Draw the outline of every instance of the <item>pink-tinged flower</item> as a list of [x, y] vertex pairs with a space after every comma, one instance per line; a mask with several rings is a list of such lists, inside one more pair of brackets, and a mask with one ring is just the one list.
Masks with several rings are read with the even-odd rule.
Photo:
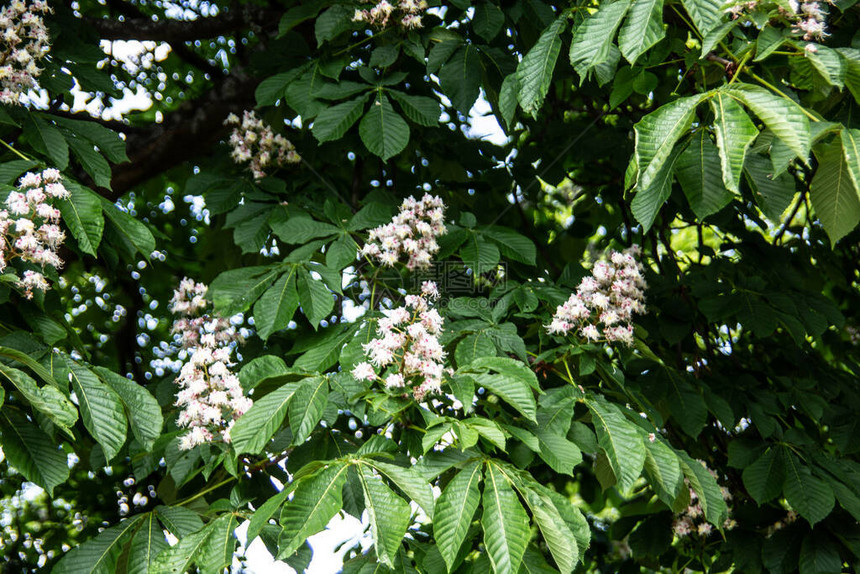
[[270, 126], [257, 117], [255, 111], [245, 111], [241, 120], [234, 114], [230, 113], [223, 124], [235, 126], [228, 141], [232, 147], [231, 156], [236, 163], [250, 163], [249, 168], [256, 179], [261, 179], [267, 175], [267, 170], [271, 167], [282, 167], [301, 162], [301, 157], [296, 153], [294, 145], [287, 139], [279, 134], [275, 134]]
[[[390, 222], [369, 231], [368, 241], [360, 251], [360, 255], [373, 257], [385, 266], [392, 266], [405, 256], [407, 269], [426, 268], [432, 263], [432, 259], [439, 249], [437, 237], [448, 232], [441, 220], [444, 218], [444, 206], [439, 198], [426, 194], [420, 201], [411, 196], [404, 201], [399, 212]], [[438, 298], [438, 290], [434, 287], [432, 295]]]
[[371, 381], [375, 380], [376, 376], [375, 370], [372, 365], [368, 362], [361, 362], [355, 366], [351, 372], [353, 376], [358, 380]]

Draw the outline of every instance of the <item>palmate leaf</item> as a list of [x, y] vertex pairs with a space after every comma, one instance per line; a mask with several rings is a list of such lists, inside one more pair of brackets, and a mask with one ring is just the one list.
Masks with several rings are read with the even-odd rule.
[[[469, 112], [479, 95], [482, 72], [479, 53], [474, 45], [469, 44], [459, 48], [454, 54], [442, 67], [438, 74], [441, 87], [455, 109], [461, 113], [468, 116]], [[448, 45], [457, 46], [452, 42], [440, 42], [431, 52], [431, 60], [436, 49]]]
[[574, 30], [569, 56], [570, 62], [583, 82], [588, 71], [592, 68], [600, 64], [609, 57], [612, 41], [619, 26], [630, 5], [630, 0], [619, 0], [609, 4], [601, 5], [597, 12], [583, 20]]
[[774, 178], [774, 170], [771, 162], [765, 157], [756, 153], [750, 153], [746, 158], [744, 169], [759, 208], [766, 216], [775, 221], [779, 221], [784, 211], [788, 208], [795, 194], [796, 183], [795, 178], [785, 172]]
[[297, 284], [297, 292], [302, 311], [315, 330], [318, 328], [319, 324], [332, 310], [334, 306], [334, 302], [333, 295], [322, 281], [315, 280], [311, 275], [309, 271], [298, 273]]
[[645, 447], [642, 438], [636, 428], [626, 418], [617, 406], [598, 396], [586, 399], [585, 403], [591, 412], [599, 444], [607, 456], [610, 466], [618, 481], [619, 487], [624, 491], [629, 489], [641, 473], [645, 462]]
[[470, 375], [478, 386], [482, 386], [500, 397], [531, 421], [536, 421], [536, 405], [532, 389], [524, 382], [501, 372], [500, 374], [484, 374]]
[[544, 101], [551, 82], [553, 73], [561, 47], [561, 41], [560, 34], [567, 21], [566, 15], [562, 15], [545, 29], [536, 43], [523, 58], [517, 69], [518, 99], [523, 110], [532, 116], [536, 116]]
[[366, 102], [369, 96], [366, 94], [349, 101], [332, 106], [319, 113], [314, 122], [312, 129], [314, 137], [321, 143], [340, 139], [361, 116]]
[[139, 514], [101, 532], [94, 538], [74, 548], [59, 561], [52, 571], [55, 574], [113, 574], [116, 570], [116, 563], [122, 548], [130, 536], [145, 518], [148, 514]]
[[724, 4], [721, 0], [682, 0], [684, 7], [702, 36], [707, 35], [720, 21], [725, 13], [723, 8]]
[[218, 275], [211, 283], [209, 292], [216, 310], [226, 317], [247, 310], [266, 290], [279, 275], [279, 269], [267, 266], [254, 266], [228, 270]]
[[705, 130], [701, 130], [694, 135], [689, 144], [680, 155], [675, 164], [675, 174], [688, 201], [692, 210], [698, 219], [703, 219], [718, 212], [732, 201], [732, 196], [723, 184], [721, 178], [721, 165], [719, 152]]
[[533, 517], [558, 567], [561, 574], [571, 574], [579, 560], [580, 552], [577, 541], [573, 533], [550, 498], [532, 490], [526, 490], [524, 498], [532, 512]]
[[294, 265], [275, 282], [257, 301], [254, 305], [254, 322], [259, 336], [265, 341], [270, 335], [287, 327], [299, 305], [299, 298], [296, 283], [296, 276], [298, 267]]
[[447, 485], [437, 500], [434, 515], [434, 537], [439, 550], [449, 570], [453, 567], [478, 505], [480, 496], [478, 485], [482, 478], [481, 463], [476, 460], [463, 467], [459, 472]]
[[299, 385], [295, 383], [287, 383], [274, 391], [255, 401], [251, 408], [241, 417], [237, 420], [231, 431], [231, 436], [233, 447], [237, 453], [250, 453], [255, 454], [260, 452], [280, 427], [286, 417], [289, 403]]
[[439, 120], [441, 115], [441, 106], [439, 101], [429, 97], [412, 95], [404, 93], [400, 91], [391, 89], [387, 91], [398, 104], [406, 117], [418, 124], [427, 127], [433, 127], [439, 124]]
[[129, 556], [127, 566], [128, 574], [149, 574], [151, 564], [159, 553], [169, 547], [162, 529], [155, 516], [155, 512], [150, 512], [143, 515], [142, 521], [132, 539], [129, 549]]
[[809, 154], [811, 138], [809, 122], [801, 107], [792, 101], [783, 97], [778, 96], [763, 88], [738, 82], [722, 91], [744, 104], [794, 152], [796, 156], [805, 162]]
[[386, 161], [401, 152], [409, 142], [410, 134], [410, 128], [400, 115], [395, 112], [387, 97], [380, 95], [361, 120], [359, 127], [359, 133], [362, 141], [370, 152]]
[[785, 479], [784, 456], [779, 448], [772, 447], [753, 463], [744, 469], [742, 477], [747, 491], [759, 505], [770, 501], [781, 493]]
[[299, 384], [289, 405], [289, 419], [293, 437], [293, 444], [302, 444], [311, 434], [321, 419], [327, 405], [329, 390], [328, 380], [325, 376], [309, 377]]
[[366, 462], [390, 479], [394, 484], [414, 501], [419, 504], [430, 519], [434, 518], [434, 500], [432, 488], [429, 483], [414, 470], [414, 467], [407, 468], [372, 459]]
[[200, 555], [196, 560], [198, 566], [202, 572], [221, 572], [231, 565], [237, 542], [234, 532], [238, 523], [236, 517], [232, 512], [222, 515], [207, 525], [208, 535], [200, 550]]
[[89, 369], [66, 358], [66, 369], [77, 397], [82, 419], [86, 428], [102, 447], [107, 461], [113, 460], [126, 440], [127, 421], [120, 397], [114, 389], [104, 383]]
[[381, 478], [373, 473], [368, 465], [362, 464], [359, 468], [358, 476], [361, 483], [377, 556], [381, 562], [393, 568], [395, 558], [411, 519], [411, 512], [409, 504], [403, 499], [397, 495], [384, 483]]
[[715, 115], [714, 123], [717, 143], [721, 159], [722, 179], [726, 188], [735, 193], [739, 193], [739, 185], [745, 157], [748, 148], [758, 134], [758, 130], [741, 106], [731, 98], [717, 91], [710, 101], [711, 107]]
[[0, 380], [9, 382], [15, 387], [32, 407], [46, 415], [54, 424], [63, 429], [69, 429], [77, 420], [78, 416], [76, 408], [64, 394], [54, 386], [47, 386], [39, 387], [35, 381], [27, 374], [4, 364], [0, 362]]
[[0, 442], [8, 464], [17, 470], [28, 480], [40, 486], [52, 496], [54, 487], [68, 480], [70, 472], [66, 455], [42, 429], [11, 409], [7, 407], [0, 409]]
[[644, 467], [644, 473], [656, 494], [670, 508], [680, 492], [683, 485], [683, 477], [679, 461], [673, 450], [660, 439], [653, 441], [644, 441], [646, 452]]
[[204, 524], [198, 515], [193, 511], [181, 506], [165, 506], [161, 505], [156, 507], [155, 512], [159, 520], [168, 531], [178, 538], [182, 538], [191, 534], [203, 528]]
[[101, 203], [98, 197], [89, 189], [70, 181], [65, 181], [64, 184], [70, 193], [70, 197], [56, 202], [56, 206], [61, 212], [63, 221], [68, 227], [82, 252], [97, 257], [97, 249], [101, 241], [105, 223]]
[[633, 0], [625, 22], [619, 33], [618, 42], [621, 53], [630, 64], [634, 64], [642, 54], [662, 39], [666, 35], [663, 26], [663, 0]]
[[148, 450], [161, 435], [163, 420], [161, 408], [153, 395], [143, 387], [130, 380], [102, 367], [93, 367], [95, 371], [101, 380], [109, 386], [117, 393], [125, 407], [128, 419], [134, 436], [143, 447]]
[[840, 135], [844, 155], [849, 175], [856, 191], [860, 194], [860, 130], [843, 128]]
[[818, 167], [810, 185], [810, 197], [815, 212], [829, 236], [833, 245], [855, 228], [860, 220], [860, 199], [851, 177], [851, 173], [840, 141], [829, 144], [815, 147], [815, 154], [818, 161]]
[[280, 517], [282, 529], [279, 538], [279, 546], [278, 559], [289, 557], [303, 544], [307, 537], [321, 531], [343, 506], [342, 492], [349, 466], [341, 463], [333, 463], [313, 476], [303, 479], [296, 488], [294, 497], [284, 507]]
[[784, 496], [793, 509], [794, 509], [812, 525], [826, 518], [833, 508], [835, 503], [833, 491], [825, 481], [813, 475], [809, 468], [801, 462], [799, 458], [787, 449], [782, 449], [785, 473]]
[[675, 451], [678, 456], [684, 475], [697, 495], [706, 520], [715, 526], [721, 528], [728, 515], [728, 510], [719, 486], [714, 478], [705, 466], [682, 451]]
[[525, 550], [530, 538], [529, 522], [528, 517], [507, 477], [495, 463], [487, 463], [484, 475], [484, 486], [481, 500], [483, 512], [481, 522], [485, 547], [494, 572], [498, 574], [514, 574], [519, 570]]
[[182, 573], [190, 570], [192, 564], [198, 562], [202, 548], [207, 542], [214, 522], [209, 525], [195, 532], [188, 534], [180, 539], [178, 543], [157, 555], [150, 568], [150, 574], [171, 574]]
[[635, 161], [638, 168], [638, 176], [636, 182], [637, 189], [647, 189], [657, 178], [658, 174], [672, 154], [673, 149], [679, 138], [687, 132], [695, 116], [695, 110], [705, 95], [697, 95], [676, 100], [659, 108], [641, 119], [634, 127], [635, 137]]
[[680, 147], [675, 147], [661, 167], [650, 180], [647, 187], [641, 187], [637, 185], [636, 193], [631, 202], [631, 211], [638, 222], [642, 224], [645, 233], [651, 228], [662, 206], [671, 194], [675, 164], [681, 152]]

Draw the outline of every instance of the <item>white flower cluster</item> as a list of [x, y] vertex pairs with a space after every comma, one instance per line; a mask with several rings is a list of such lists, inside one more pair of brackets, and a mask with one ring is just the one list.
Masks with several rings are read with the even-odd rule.
[[[372, 8], [368, 10], [356, 10], [353, 17], [354, 22], [365, 22], [381, 29], [392, 23], [408, 30], [422, 27], [422, 14], [428, 7], [426, 0], [401, 0], [393, 4], [386, 0], [381, 0]], [[372, 0], [367, 3], [372, 3]]]
[[[690, 487], [690, 503], [687, 509], [678, 516], [673, 523], [673, 530], [676, 536], [683, 538], [694, 533], [707, 538], [713, 531], [713, 526], [705, 520], [704, 511], [694, 490]], [[732, 496], [728, 489], [724, 487], [720, 487], [722, 499], [727, 503], [731, 502]], [[736, 521], [730, 517], [723, 522], [723, 529], [730, 530], [737, 526]], [[716, 479], [718, 478], [716, 473], [708, 467], [702, 460], [697, 461]], [[685, 478], [685, 484], [689, 489], [689, 481]]]
[[[0, 272], [4, 271], [12, 259], [19, 258], [24, 262], [35, 264], [43, 269], [49, 265], [59, 269], [64, 265], [57, 252], [65, 238], [65, 234], [58, 225], [61, 217], [60, 211], [52, 206], [48, 201], [58, 198], [68, 198], [70, 194], [62, 184], [60, 172], [55, 169], [47, 169], [40, 173], [27, 173], [19, 181], [18, 190], [10, 193], [5, 200], [6, 209], [0, 210]], [[32, 270], [24, 270], [22, 279], [16, 284], [21, 288], [28, 299], [32, 298], [33, 290], [46, 291], [51, 287], [42, 273]]]
[[643, 268], [639, 262], [640, 250], [639, 246], [633, 246], [621, 252], [611, 251], [608, 261], [600, 261], [595, 264], [590, 276], [583, 278], [576, 292], [563, 304], [558, 306], [551, 323], [545, 327], [550, 334], [566, 335], [576, 329], [579, 335], [590, 341], [619, 342], [629, 346], [633, 344], [633, 334], [632, 315], [645, 313], [644, 292], [646, 285], [642, 274]]
[[237, 163], [243, 163], [250, 162], [250, 168], [255, 178], [260, 179], [266, 176], [266, 169], [273, 167], [281, 167], [291, 164], [296, 164], [300, 162], [301, 158], [290, 141], [280, 134], [275, 134], [270, 126], [257, 117], [255, 111], [245, 111], [241, 119], [231, 112], [223, 124], [235, 126], [229, 140], [232, 147], [232, 158]]
[[[827, 14], [823, 4], [832, 4], [832, 0], [788, 0], [789, 9], [779, 5], [778, 9], [781, 15], [793, 23], [792, 33], [797, 34], [803, 34], [803, 39], [808, 41], [813, 40], [821, 40], [828, 36], [826, 29], [826, 18]], [[737, 2], [725, 10], [731, 15], [732, 19], [737, 19], [745, 13], [756, 10], [762, 0], [746, 0]], [[812, 52], [818, 51], [813, 44], [805, 48]]]
[[3, 31], [0, 41], [0, 102], [13, 105], [20, 104], [20, 97], [35, 85], [35, 79], [42, 71], [37, 65], [50, 49], [48, 32], [41, 15], [50, 11], [47, 3], [39, 0], [29, 2], [15, 0], [0, 11], [0, 27]]
[[[389, 389], [410, 388], [415, 399], [420, 402], [427, 394], [440, 393], [443, 375], [446, 371], [444, 364], [446, 354], [438, 338], [442, 331], [444, 321], [436, 309], [431, 307], [432, 303], [440, 297], [435, 283], [427, 281], [422, 286], [421, 295], [406, 295], [405, 306], [392, 309], [385, 318], [379, 320], [376, 333], [378, 337], [363, 345], [368, 361], [357, 364], [351, 372], [357, 380], [382, 381]], [[376, 369], [383, 369], [382, 375], [377, 375]]]
[[173, 332], [180, 334], [182, 346], [192, 350], [188, 363], [184, 364], [175, 382], [180, 387], [175, 405], [182, 408], [177, 423], [181, 427], [190, 429], [180, 440], [180, 449], [187, 450], [204, 443], [211, 442], [217, 434], [225, 442], [230, 442], [230, 431], [235, 421], [251, 407], [253, 401], [245, 396], [238, 379], [230, 370], [233, 343], [241, 339], [235, 328], [224, 318], [202, 314], [208, 306], [205, 296], [208, 289], [205, 285], [184, 277], [170, 302], [171, 311], [182, 316], [174, 322]]
[[411, 196], [403, 201], [399, 212], [389, 223], [370, 230], [368, 242], [360, 251], [360, 256], [372, 256], [384, 265], [393, 266], [404, 254], [407, 258], [407, 268], [411, 270], [417, 268], [427, 268], [431, 264], [433, 256], [439, 251], [438, 237], [448, 232], [444, 222], [445, 207], [441, 198], [426, 193], [420, 201]]

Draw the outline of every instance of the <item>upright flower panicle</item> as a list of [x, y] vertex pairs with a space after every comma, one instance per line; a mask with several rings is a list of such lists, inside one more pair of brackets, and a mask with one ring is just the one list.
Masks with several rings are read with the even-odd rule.
[[589, 341], [619, 342], [629, 346], [633, 344], [632, 316], [645, 313], [644, 292], [646, 285], [642, 274], [643, 268], [638, 259], [641, 251], [637, 245], [620, 252], [611, 251], [608, 260], [595, 263], [590, 276], [583, 278], [576, 292], [563, 304], [558, 306], [551, 323], [545, 327], [550, 334], [566, 335], [573, 330]]
[[[17, 191], [10, 192], [5, 202], [6, 209], [0, 210], [0, 274], [6, 270], [10, 261], [16, 258], [44, 269], [49, 266], [59, 269], [64, 264], [57, 252], [65, 239], [65, 234], [59, 226], [61, 215], [60, 211], [51, 205], [50, 200], [68, 198], [70, 194], [62, 184], [60, 172], [55, 169], [47, 169], [40, 173], [27, 173], [20, 179]], [[51, 287], [42, 272], [29, 269], [24, 271], [17, 284], [27, 298], [32, 298], [34, 290], [45, 291]]]
[[253, 401], [245, 396], [238, 379], [232, 371], [231, 356], [234, 342], [241, 342], [241, 337], [229, 321], [217, 315], [204, 314], [209, 304], [205, 297], [208, 287], [184, 277], [170, 302], [171, 311], [181, 316], [174, 323], [173, 331], [180, 336], [182, 346], [191, 350], [191, 355], [188, 361], [182, 368], [176, 382], [180, 388], [175, 405], [182, 408], [177, 421], [178, 426], [190, 429], [180, 440], [180, 449], [187, 450], [203, 443], [210, 442], [218, 435], [225, 442], [230, 442], [230, 432], [235, 421], [251, 407]]
[[232, 158], [238, 164], [250, 162], [250, 168], [255, 178], [260, 179], [266, 176], [268, 169], [299, 163], [301, 158], [290, 141], [280, 134], [275, 134], [271, 127], [256, 116], [255, 111], [245, 111], [241, 119], [232, 112], [223, 123], [234, 126], [229, 140], [232, 147]]
[[372, 229], [369, 234], [369, 239], [360, 252], [360, 256], [371, 256], [384, 265], [391, 266], [405, 257], [407, 261], [406, 266], [410, 269], [429, 267], [433, 257], [439, 250], [438, 237], [448, 232], [444, 222], [445, 207], [441, 198], [426, 193], [420, 201], [411, 196], [403, 201], [399, 212], [390, 223]]
[[[384, 28], [392, 25], [407, 30], [423, 27], [422, 15], [428, 6], [426, 0], [401, 0], [392, 4], [387, 0], [381, 0], [372, 8], [364, 10], [356, 10], [353, 17], [354, 22], [365, 22], [377, 28]], [[367, 3], [372, 3], [375, 0], [371, 0]]]
[[0, 40], [0, 103], [16, 105], [20, 104], [20, 97], [36, 85], [35, 79], [42, 72], [37, 63], [50, 51], [50, 40], [47, 29], [41, 15], [51, 11], [46, 2], [38, 0], [29, 2], [15, 0], [0, 11], [0, 27], [3, 31]]
[[[416, 400], [420, 401], [428, 394], [438, 394], [441, 389], [442, 379], [445, 372], [444, 362], [446, 354], [438, 338], [443, 330], [444, 319], [432, 305], [439, 296], [436, 284], [428, 281], [422, 287], [421, 295], [407, 295], [404, 306], [391, 310], [386, 317], [379, 320], [375, 338], [362, 346], [369, 360], [358, 364], [352, 369], [352, 375], [358, 380], [383, 382], [388, 388], [410, 390]], [[376, 369], [381, 369], [381, 375], [377, 375]]]
[[[823, 6], [834, 3], [831, 0], [788, 0], [788, 8], [783, 5], [778, 5], [779, 13], [792, 24], [792, 33], [801, 35], [805, 41], [820, 41], [828, 36], [826, 22], [827, 12]], [[762, 2], [758, 0], [739, 0], [725, 10], [736, 20], [746, 13], [756, 10]], [[817, 51], [814, 45], [810, 45], [805, 48], [812, 53]]]

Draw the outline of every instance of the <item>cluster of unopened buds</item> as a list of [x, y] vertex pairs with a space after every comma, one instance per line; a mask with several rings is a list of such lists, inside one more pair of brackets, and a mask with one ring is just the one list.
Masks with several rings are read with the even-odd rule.
[[234, 343], [242, 341], [240, 335], [227, 319], [203, 314], [209, 305], [205, 298], [207, 286], [186, 278], [181, 281], [170, 303], [171, 311], [181, 316], [174, 323], [173, 331], [179, 336], [181, 345], [191, 351], [189, 361], [183, 365], [175, 382], [180, 387], [175, 405], [182, 408], [177, 423], [181, 427], [190, 430], [180, 438], [180, 449], [186, 450], [211, 441], [218, 435], [225, 442], [230, 442], [230, 431], [235, 421], [251, 407], [253, 401], [245, 395], [238, 379], [232, 371], [231, 355]]
[[301, 158], [290, 141], [280, 134], [275, 134], [271, 127], [256, 116], [255, 111], [245, 111], [241, 119], [231, 112], [223, 124], [234, 126], [229, 140], [232, 148], [231, 156], [236, 163], [250, 163], [250, 168], [255, 178], [260, 179], [267, 175], [267, 169], [282, 167], [300, 162]]
[[595, 263], [590, 276], [583, 278], [576, 292], [563, 304], [558, 306], [550, 324], [546, 326], [548, 333], [564, 335], [574, 331], [589, 341], [619, 342], [629, 346], [634, 342], [632, 319], [633, 315], [645, 313], [644, 292], [646, 285], [642, 272], [643, 268], [638, 259], [640, 252], [639, 246], [633, 246], [621, 252], [611, 251], [608, 260]]
[[[6, 209], [0, 210], [0, 273], [4, 272], [11, 260], [18, 258], [23, 262], [33, 264], [44, 270], [46, 266], [61, 268], [63, 263], [57, 252], [66, 236], [59, 226], [61, 212], [50, 204], [50, 200], [68, 198], [70, 194], [62, 184], [60, 172], [55, 169], [47, 169], [40, 173], [27, 173], [20, 180], [17, 191], [11, 191], [5, 202]], [[32, 298], [34, 290], [46, 291], [51, 287], [42, 272], [27, 268], [16, 283], [28, 299]]]
[[354, 22], [366, 22], [371, 25], [382, 29], [392, 23], [408, 30], [422, 27], [422, 14], [428, 7], [426, 0], [402, 0], [392, 3], [386, 0], [381, 0], [372, 8], [364, 10], [356, 10], [353, 17]]
[[20, 96], [36, 85], [35, 78], [42, 72], [37, 63], [50, 51], [49, 36], [41, 15], [50, 11], [47, 3], [39, 0], [28, 2], [15, 0], [0, 11], [0, 27], [2, 34], [0, 41], [0, 102], [7, 104], [20, 104]]
[[429, 267], [435, 254], [439, 251], [438, 237], [448, 232], [444, 222], [445, 207], [441, 198], [426, 193], [420, 201], [411, 196], [403, 201], [399, 212], [389, 223], [370, 230], [368, 241], [360, 251], [360, 256], [370, 256], [386, 266], [392, 266], [404, 256], [408, 259], [406, 265], [409, 270]]
[[431, 304], [440, 297], [436, 283], [426, 281], [422, 286], [421, 295], [407, 295], [404, 306], [390, 310], [385, 317], [379, 320], [376, 333], [378, 337], [363, 345], [365, 353], [369, 360], [358, 364], [352, 369], [352, 374], [356, 379], [366, 381], [381, 381], [387, 388], [410, 390], [417, 401], [421, 401], [428, 394], [439, 394], [443, 376], [447, 372], [444, 365], [446, 354], [439, 340], [444, 320]]
[[[673, 521], [673, 530], [676, 536], [683, 538], [692, 534], [697, 534], [702, 537], [708, 537], [713, 531], [713, 526], [705, 520], [703, 509], [699, 501], [698, 496], [693, 489], [689, 487], [689, 481], [685, 478], [685, 486], [689, 488], [690, 498], [690, 505]], [[723, 529], [728, 530], [733, 529], [738, 525], [733, 518], [729, 517], [723, 522]], [[720, 487], [722, 499], [727, 503], [731, 502], [732, 496], [729, 490], [724, 487]], [[705, 463], [700, 460], [699, 462], [717, 480], [717, 475], [713, 470], [709, 469]]]

